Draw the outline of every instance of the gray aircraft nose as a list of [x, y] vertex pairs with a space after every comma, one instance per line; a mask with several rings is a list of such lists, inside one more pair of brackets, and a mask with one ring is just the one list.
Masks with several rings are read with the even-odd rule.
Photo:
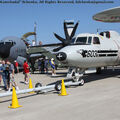
[[58, 52], [56, 56], [57, 60], [62, 61], [66, 60], [67, 56], [66, 53], [62, 52], [59, 52], [59, 54]]
[[1, 42], [0, 45], [0, 57], [5, 58], [9, 57], [10, 53], [10, 50], [13, 45], [11, 42]]

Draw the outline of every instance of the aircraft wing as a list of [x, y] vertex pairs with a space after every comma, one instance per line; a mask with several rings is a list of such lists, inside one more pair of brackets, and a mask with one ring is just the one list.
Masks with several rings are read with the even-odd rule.
[[104, 22], [109, 22], [113, 23], [116, 22], [120, 22], [120, 6], [118, 7], [117, 7], [103, 11], [99, 13], [98, 13], [95, 15], [93, 17], [94, 20]]
[[40, 47], [32, 46], [28, 48], [27, 49], [27, 54], [30, 54], [31, 57], [35, 55], [35, 56], [41, 54], [45, 56], [48, 56], [49, 59], [53, 57], [54, 59], [55, 57], [55, 55], [53, 54], [48, 50], [43, 47]]
[[55, 62], [58, 66], [61, 66], [61, 63], [56, 59], [56, 55], [55, 52], [52, 52], [53, 49], [57, 47], [58, 47], [58, 45], [56, 46], [49, 46], [43, 45], [41, 46], [31, 46], [28, 48], [27, 49], [27, 55], [28, 53], [31, 57], [31, 55], [34, 56], [35, 55], [36, 57], [37, 53], [39, 55], [40, 54], [48, 57], [48, 59], [54, 58]]

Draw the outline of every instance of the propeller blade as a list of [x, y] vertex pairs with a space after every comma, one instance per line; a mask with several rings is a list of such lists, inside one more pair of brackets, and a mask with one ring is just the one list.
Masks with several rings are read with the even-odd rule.
[[69, 36], [66, 24], [66, 22], [64, 22], [64, 31], [66, 39], [67, 40], [71, 39], [70, 38], [70, 36]]
[[57, 52], [65, 46], [60, 46], [60, 47], [53, 49], [53, 52]]
[[72, 34], [71, 32], [70, 41], [72, 39], [75, 34], [76, 30], [78, 26], [79, 22], [77, 22], [73, 29]]
[[65, 39], [61, 37], [55, 33], [54, 32], [55, 37], [61, 41], [63, 44], [65, 40]]

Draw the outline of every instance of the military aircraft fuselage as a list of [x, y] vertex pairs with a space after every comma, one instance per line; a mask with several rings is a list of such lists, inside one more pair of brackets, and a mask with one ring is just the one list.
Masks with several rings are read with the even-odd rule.
[[24, 41], [19, 38], [15, 37], [8, 37], [4, 38], [4, 39], [0, 41], [0, 57], [4, 59], [9, 59], [7, 60], [13, 61], [17, 59], [19, 55], [20, 56], [24, 58], [28, 57], [27, 56], [26, 51], [26, 46], [24, 42]]

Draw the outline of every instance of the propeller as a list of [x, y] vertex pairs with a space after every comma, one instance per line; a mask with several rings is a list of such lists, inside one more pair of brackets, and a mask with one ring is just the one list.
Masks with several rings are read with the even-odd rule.
[[61, 46], [52, 50], [55, 52], [56, 52], [63, 48], [64, 47], [68, 45], [72, 42], [72, 38], [74, 37], [76, 30], [78, 26], [79, 22], [77, 22], [73, 28], [73, 29], [70, 35], [69, 36], [67, 28], [67, 24], [64, 20], [64, 25], [63, 23], [64, 27], [65, 39], [58, 35], [59, 34], [54, 33], [54, 35], [57, 39], [61, 41]]

